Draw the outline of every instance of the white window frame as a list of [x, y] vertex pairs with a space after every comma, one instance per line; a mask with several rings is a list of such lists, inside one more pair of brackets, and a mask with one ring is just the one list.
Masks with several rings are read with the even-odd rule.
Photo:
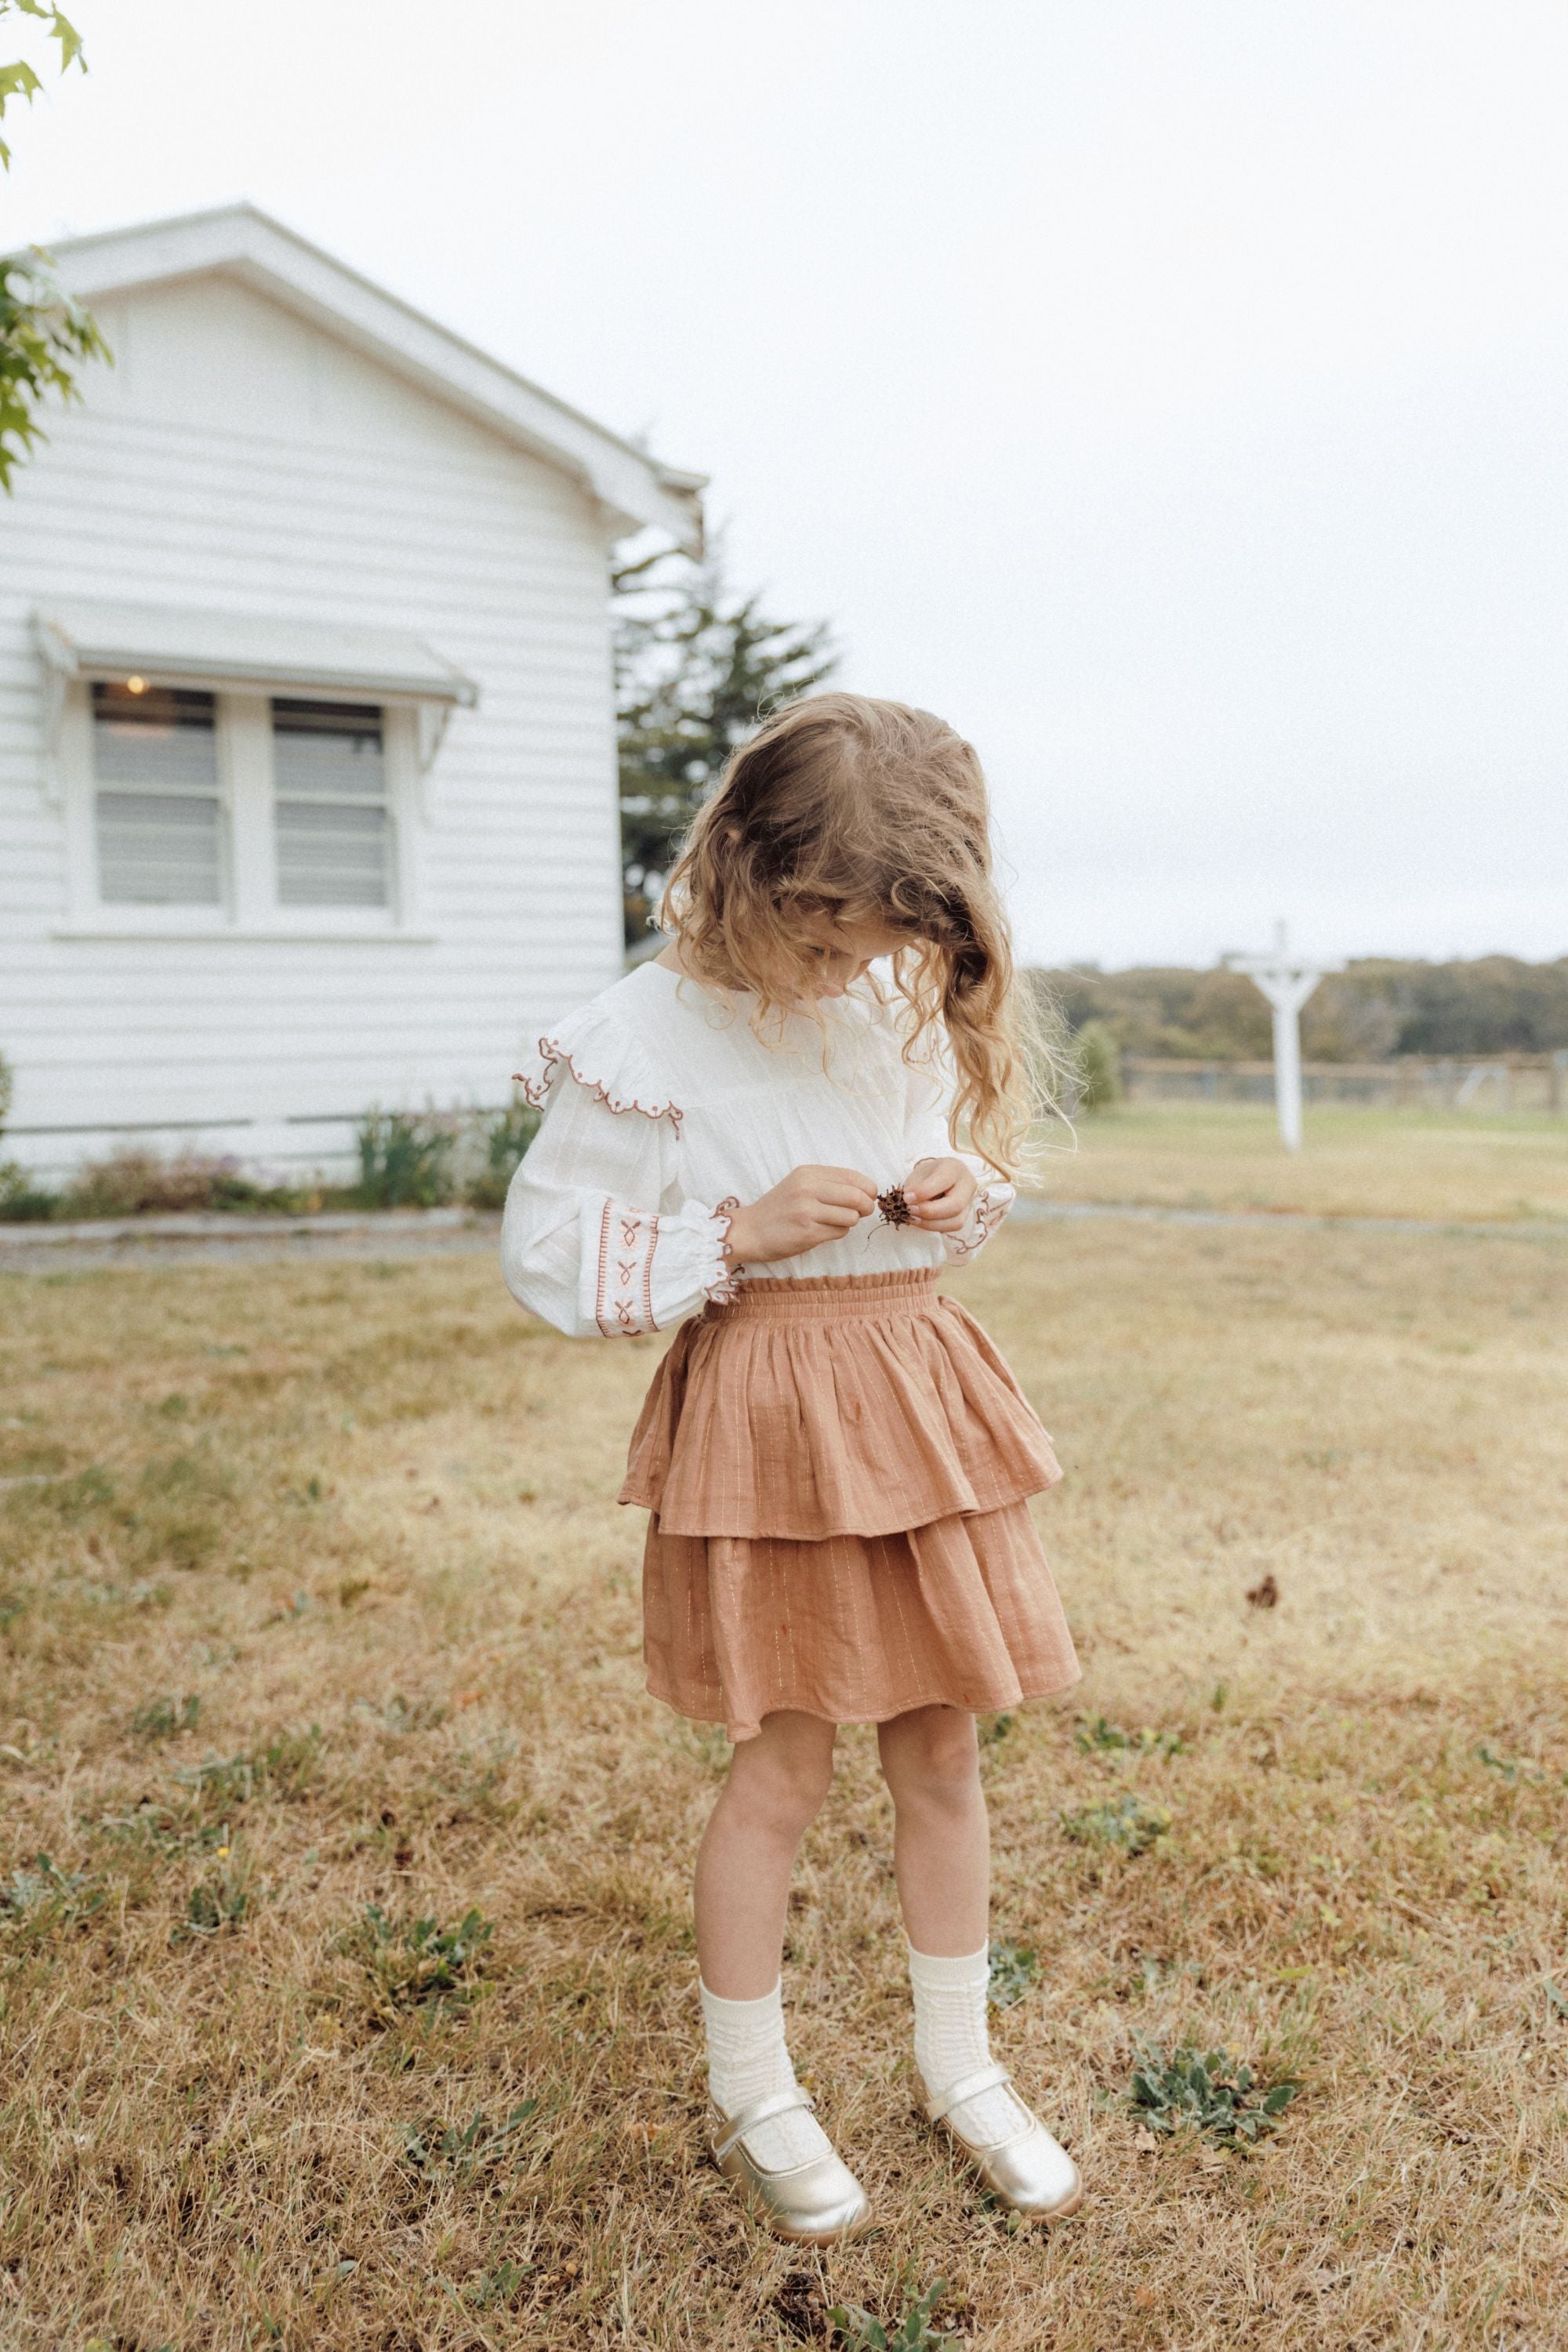
[[[215, 694], [217, 786], [225, 897], [219, 905], [139, 905], [102, 899], [99, 883], [91, 680], [66, 681], [58, 724], [58, 767], [66, 816], [68, 905], [58, 937], [338, 941], [427, 941], [422, 924], [420, 836], [423, 827], [419, 705], [411, 699], [304, 684], [227, 688], [195, 680]], [[283, 907], [278, 903], [271, 707], [274, 698], [361, 703], [382, 713], [386, 808], [389, 835], [389, 904], [384, 908]]]

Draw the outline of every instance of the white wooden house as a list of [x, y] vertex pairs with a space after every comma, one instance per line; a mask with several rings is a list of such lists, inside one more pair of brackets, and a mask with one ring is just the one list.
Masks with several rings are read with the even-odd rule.
[[14, 1066], [16, 1096], [1, 1154], [53, 1171], [130, 1140], [300, 1168], [339, 1161], [365, 1108], [504, 1103], [519, 1048], [565, 1006], [615, 977], [623, 958], [605, 562], [613, 541], [648, 527], [691, 549], [700, 538], [700, 478], [668, 469], [247, 205], [76, 240], [56, 249], [61, 275], [89, 304], [115, 356], [86, 377], [84, 404], [47, 415], [48, 436], [0, 507], [0, 1050]]

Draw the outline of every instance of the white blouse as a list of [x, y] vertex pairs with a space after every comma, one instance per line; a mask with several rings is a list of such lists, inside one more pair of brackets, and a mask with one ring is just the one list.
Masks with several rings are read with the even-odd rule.
[[[1014, 1201], [1014, 1188], [974, 1154], [953, 1154], [944, 1112], [949, 1088], [931, 1068], [904, 1063], [900, 1003], [880, 1005], [861, 991], [822, 1002], [822, 1020], [793, 1014], [775, 1043], [758, 1038], [747, 1018], [752, 1000], [714, 992], [656, 961], [647, 961], [558, 1024], [517, 1078], [544, 1118], [509, 1188], [501, 1240], [502, 1273], [515, 1297], [556, 1328], [573, 1335], [635, 1335], [669, 1327], [732, 1290], [749, 1271], [764, 1279], [855, 1275], [918, 1268], [973, 1256]], [[875, 1212], [847, 1234], [791, 1259], [732, 1267], [722, 1254], [731, 1210], [759, 1198], [803, 1163], [854, 1168], [884, 1190], [902, 1183], [921, 1158], [960, 1157], [982, 1180], [963, 1234], [951, 1237], [889, 1224]]]

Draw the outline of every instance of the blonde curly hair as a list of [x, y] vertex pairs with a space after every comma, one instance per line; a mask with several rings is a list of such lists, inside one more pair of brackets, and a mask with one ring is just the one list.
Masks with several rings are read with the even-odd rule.
[[884, 928], [901, 940], [891, 959], [893, 989], [909, 1008], [904, 1059], [931, 1062], [948, 1040], [956, 1078], [950, 1129], [1009, 1178], [1026, 1163], [1029, 1129], [1047, 1103], [1049, 1060], [1031, 996], [1016, 985], [1008, 925], [992, 875], [985, 780], [973, 747], [935, 715], [900, 703], [836, 691], [803, 698], [782, 709], [730, 758], [715, 793], [698, 814], [669, 877], [658, 918], [696, 977], [716, 988], [754, 994], [756, 1028], [810, 1002], [814, 963], [802, 927], [813, 919]]

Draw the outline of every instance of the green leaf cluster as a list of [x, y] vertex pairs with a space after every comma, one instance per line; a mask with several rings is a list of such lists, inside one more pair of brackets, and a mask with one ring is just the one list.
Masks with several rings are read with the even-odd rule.
[[[0, 257], [0, 488], [11, 489], [16, 469], [43, 435], [36, 417], [39, 405], [51, 392], [66, 401], [79, 397], [76, 369], [90, 359], [112, 356], [91, 319], [58, 281], [47, 253], [34, 247]], [[59, 47], [59, 70], [86, 69], [80, 35], [52, 0], [0, 0], [0, 17], [14, 14], [38, 20]], [[0, 120], [13, 100], [30, 103], [43, 85], [33, 67], [20, 60], [0, 65]], [[9, 170], [12, 151], [0, 137], [0, 169]]]
[[305, 1731], [279, 1733], [262, 1748], [225, 1759], [210, 1758], [196, 1766], [176, 1769], [174, 1778], [205, 1800], [224, 1804], [247, 1803], [263, 1793], [286, 1801], [300, 1797], [317, 1776], [323, 1734], [314, 1723]]
[[[538, 2098], [528, 2098], [513, 2110], [503, 2122], [491, 2126], [482, 2112], [477, 2111], [467, 2126], [441, 2128], [439, 2117], [403, 2126], [403, 2160], [409, 2168], [427, 2179], [444, 2175], [460, 2182], [470, 2181], [495, 2168], [504, 2155], [517, 2159], [516, 2136], [539, 2107]], [[504, 2300], [524, 2275], [516, 2265], [504, 2264], [501, 2271], [511, 2273], [511, 2280], [494, 2300]]]
[[[531, 2263], [520, 2263], [509, 2258], [501, 2261], [492, 2270], [477, 2273], [463, 2290], [463, 2300], [478, 2309], [495, 2309], [503, 2307], [512, 2302], [536, 2266]], [[514, 2114], [513, 2121], [533, 2108], [538, 2103], [531, 2101]]]
[[1203, 2053], [1185, 2043], [1168, 2055], [1160, 2046], [1140, 2042], [1141, 2061], [1132, 2076], [1125, 2099], [1146, 2127], [1172, 2136], [1189, 2128], [1238, 2147], [1249, 2147], [1278, 2128], [1281, 2116], [1302, 2087], [1299, 2077], [1280, 2077], [1258, 2095], [1253, 2070], [1222, 2048]]
[[439, 1206], [450, 1201], [455, 1187], [450, 1164], [458, 1139], [455, 1121], [442, 1114], [372, 1110], [363, 1116], [356, 1129], [356, 1145], [360, 1164], [360, 1195], [365, 1206], [384, 1209]]
[[88, 1873], [63, 1873], [47, 1852], [36, 1853], [31, 1868], [16, 1868], [0, 1888], [0, 1920], [26, 1925], [41, 1933], [79, 1922], [100, 1908], [105, 1899], [104, 1890], [95, 1885]]
[[1134, 1856], [1149, 1850], [1170, 1827], [1171, 1816], [1168, 1809], [1145, 1800], [1131, 1791], [1124, 1791], [1120, 1797], [1074, 1811], [1064, 1811], [1060, 1816], [1064, 1834], [1078, 1843], [1107, 1844]]
[[[1496, 1772], [1510, 1789], [1521, 1780], [1532, 1785], [1545, 1785], [1549, 1777], [1540, 1767], [1524, 1759], [1499, 1755], [1485, 1742], [1473, 1748], [1474, 1758], [1489, 1770]], [[1568, 1785], [1568, 1773], [1563, 1776], [1564, 1785]]]
[[1184, 1751], [1185, 1743], [1178, 1733], [1172, 1731], [1157, 1732], [1147, 1727], [1130, 1731], [1100, 1716], [1084, 1717], [1075, 1736], [1075, 1744], [1081, 1752], [1113, 1751], [1173, 1757]]
[[901, 2321], [888, 2325], [858, 2305], [834, 2305], [826, 2315], [840, 2344], [849, 2352], [948, 2352], [961, 2342], [958, 2336], [936, 2325], [933, 2316], [947, 2293], [946, 2281], [939, 2280], [910, 2304]]
[[139, 1706], [132, 1717], [131, 1729], [133, 1736], [150, 1742], [164, 1740], [195, 1728], [200, 1714], [201, 1699], [198, 1694], [187, 1694], [182, 1700], [163, 1696]]
[[[12, 14], [27, 16], [45, 24], [48, 37], [59, 43], [59, 69], [63, 74], [72, 64], [86, 71], [80, 35], [52, 0], [0, 0], [0, 17]], [[0, 66], [0, 119], [12, 100], [21, 98], [30, 104], [43, 86], [36, 71], [24, 60]], [[0, 139], [0, 169], [9, 170], [12, 152], [4, 139]]]
[[1038, 1974], [1038, 1960], [1035, 1948], [994, 1938], [989, 1945], [988, 2000], [993, 2007], [1003, 2008], [1012, 2006], [1027, 1992]]
[[383, 2001], [390, 2008], [405, 2010], [463, 2002], [473, 1998], [480, 1955], [493, 1934], [493, 1926], [478, 1907], [471, 1907], [457, 1924], [444, 1927], [434, 1915], [398, 1920], [374, 1904], [367, 1907], [360, 1922], [342, 1940], [342, 1948], [363, 1960]]
[[645, 942], [679, 844], [734, 750], [752, 734], [765, 716], [826, 680], [837, 663], [827, 625], [773, 621], [763, 614], [758, 595], [737, 597], [726, 588], [717, 556], [702, 562], [663, 550], [628, 562], [611, 572], [626, 930], [628, 948]]
[[238, 1928], [256, 1907], [257, 1895], [247, 1868], [239, 1864], [215, 1878], [197, 1884], [189, 1893], [184, 1918], [171, 1930], [170, 1946], [213, 1938], [227, 1930]]

